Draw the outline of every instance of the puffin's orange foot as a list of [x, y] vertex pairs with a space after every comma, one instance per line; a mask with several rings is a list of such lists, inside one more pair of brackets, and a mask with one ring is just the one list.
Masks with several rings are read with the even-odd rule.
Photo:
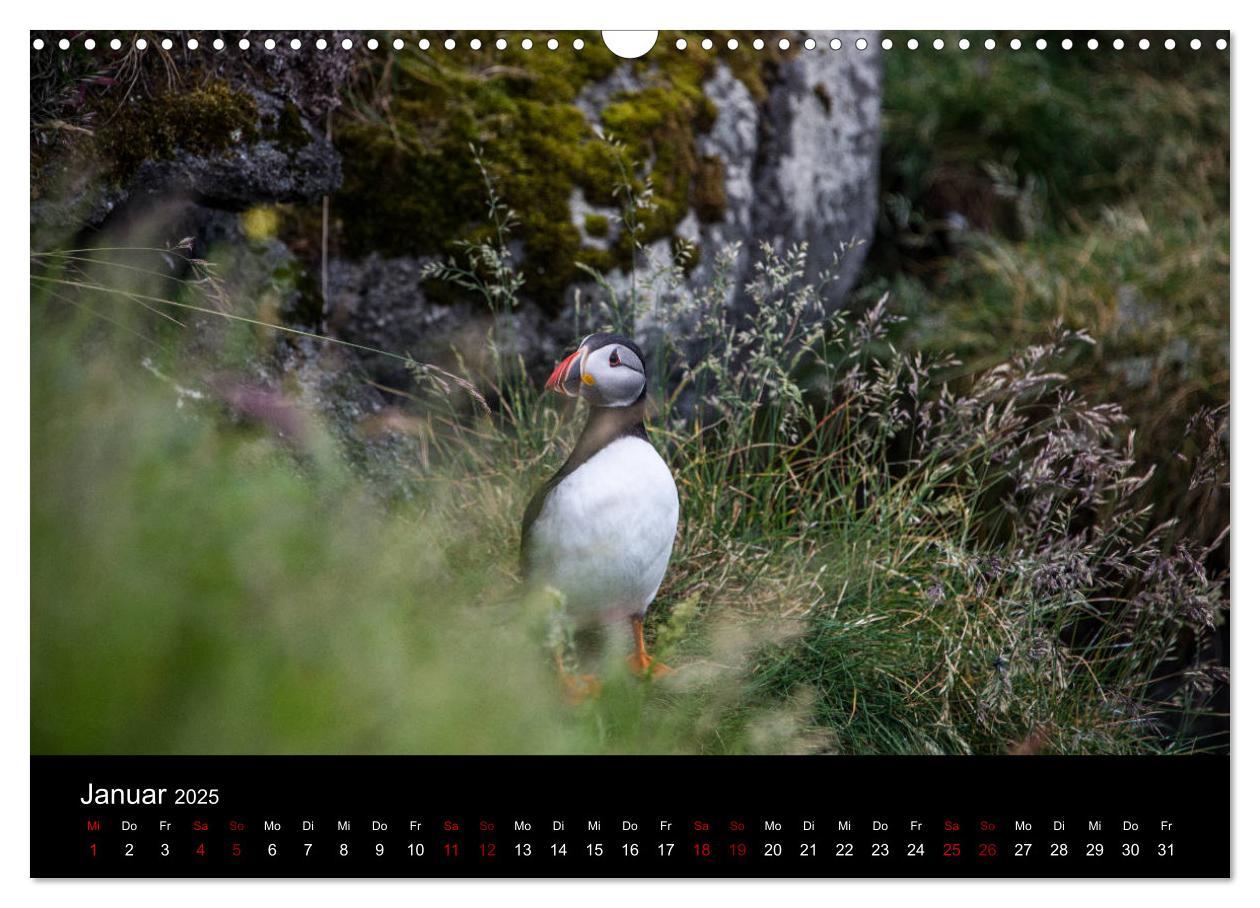
[[657, 678], [670, 673], [671, 669], [651, 658], [647, 653], [644, 641], [643, 615], [635, 615], [630, 618], [631, 627], [634, 641], [634, 650], [627, 658], [631, 671], [637, 676], [644, 678]]
[[576, 676], [564, 672], [562, 676], [564, 688], [564, 696], [566, 703], [572, 706], [580, 705], [584, 701], [598, 697], [602, 688], [601, 682], [594, 675], [588, 674]]
[[639, 677], [655, 679], [672, 673], [672, 669], [660, 662], [648, 656], [646, 652], [638, 652], [628, 655], [627, 660], [632, 673]]

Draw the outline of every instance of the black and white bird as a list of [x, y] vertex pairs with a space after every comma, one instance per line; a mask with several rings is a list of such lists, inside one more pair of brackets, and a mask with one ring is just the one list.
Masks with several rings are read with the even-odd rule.
[[680, 509], [677, 490], [671, 471], [649, 440], [645, 428], [647, 385], [644, 353], [633, 340], [619, 334], [597, 333], [588, 337], [552, 371], [546, 389], [588, 401], [591, 416], [565, 464], [533, 497], [526, 509], [521, 530], [521, 564], [528, 583], [551, 586], [563, 594], [569, 614], [579, 627], [629, 628], [634, 647], [627, 660], [636, 672], [655, 675], [668, 669], [648, 657], [643, 638], [643, 619], [661, 584], [671, 556]]

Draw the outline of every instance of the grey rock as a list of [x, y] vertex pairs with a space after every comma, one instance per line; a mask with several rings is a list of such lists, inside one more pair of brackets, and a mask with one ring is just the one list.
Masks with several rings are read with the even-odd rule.
[[[352, 32], [297, 32], [284, 32], [284, 38], [271, 50], [267, 50], [261, 41], [255, 40], [247, 51], [235, 51], [231, 58], [242, 70], [225, 74], [240, 84], [257, 84], [257, 78], [242, 78], [244, 70], [266, 73], [270, 94], [292, 101], [312, 123], [322, 124], [327, 114], [341, 105], [341, 92], [355, 65], [356, 54], [370, 53], [363, 49], [347, 53], [338, 47], [347, 36], [361, 46], [363, 37]], [[317, 50], [316, 41], [322, 37], [329, 43], [325, 51]], [[290, 42], [295, 39], [301, 43], [299, 49], [292, 49]]]
[[[451, 337], [471, 314], [469, 305], [436, 306], [428, 302], [422, 284], [422, 272], [427, 260], [408, 258], [385, 258], [374, 254], [360, 261], [332, 259], [328, 269], [328, 295], [325, 303], [327, 328], [342, 339], [361, 345], [424, 359], [442, 342], [437, 339]], [[388, 358], [363, 352], [364, 359], [378, 374], [400, 373], [404, 367]]]
[[[661, 240], [651, 246], [638, 264], [636, 291], [640, 297], [664, 300], [708, 286], [719, 267], [726, 267], [727, 305], [739, 309], [747, 305], [742, 294], [762, 242], [781, 253], [796, 243], [809, 244], [807, 271], [811, 280], [830, 270], [826, 296], [831, 303], [840, 304], [858, 276], [877, 216], [882, 68], [877, 32], [815, 32], [816, 49], [804, 49], [781, 65], [767, 100], [759, 106], [743, 83], [721, 62], [704, 88], [718, 112], [712, 129], [698, 140], [698, 153], [722, 161], [727, 210], [719, 223], [701, 223], [693, 212], [679, 224], [674, 235], [695, 245], [698, 256], [682, 289], [673, 285], [661, 266], [671, 259], [671, 241]], [[636, 324], [648, 341], [656, 330], [685, 334], [692, 328], [676, 315], [689, 307], [674, 303], [649, 309]], [[631, 293], [631, 275], [615, 271], [607, 280], [619, 299]], [[587, 92], [590, 111], [598, 111], [603, 91]], [[840, 51], [829, 48], [833, 37], [842, 42]], [[868, 42], [865, 51], [855, 48], [859, 37]], [[674, 312], [661, 322], [659, 311]], [[625, 77], [614, 79], [624, 89]]]
[[[675, 229], [675, 235], [693, 246], [698, 256], [684, 288], [673, 287], [671, 277], [660, 268], [670, 260], [673, 245], [668, 239], [655, 242], [637, 264], [640, 284], [632, 290], [648, 300], [673, 302], [678, 293], [697, 290], [713, 280], [720, 256], [729, 255], [729, 288], [726, 302], [731, 305], [749, 270], [754, 244], [754, 221], [756, 166], [759, 143], [759, 108], [744, 84], [720, 63], [704, 89], [719, 111], [711, 131], [699, 139], [699, 154], [718, 158], [722, 163], [727, 206], [723, 221], [702, 225], [692, 210]], [[661, 316], [661, 306], [648, 309], [637, 322], [641, 335], [648, 340], [657, 331], [687, 332], [691, 326], [679, 323], [678, 315]], [[631, 274], [619, 271], [608, 276], [608, 282], [619, 299], [628, 298], [632, 291]], [[688, 307], [669, 305], [668, 309], [685, 311]], [[598, 298], [599, 292], [592, 287], [589, 292]]]
[[[222, 153], [206, 156], [183, 154], [169, 160], [149, 160], [142, 165], [131, 182], [129, 194], [183, 192], [212, 207], [239, 210], [255, 205], [282, 202], [311, 202], [335, 191], [342, 184], [341, 162], [333, 144], [302, 115], [301, 124], [307, 135], [306, 144], [293, 148], [283, 148], [277, 141], [264, 139], [247, 145], [238, 145]], [[284, 102], [275, 95], [254, 91], [262, 122], [278, 119], [283, 114]]]
[[168, 161], [148, 161], [140, 167], [127, 195], [178, 192], [186, 193], [205, 205], [232, 210], [241, 210], [259, 204], [315, 201], [338, 188], [341, 181], [340, 159], [331, 144], [320, 137], [301, 149], [290, 152], [269, 141], [263, 141], [214, 156], [183, 155]]
[[[428, 260], [407, 257], [387, 258], [374, 254], [360, 261], [335, 259], [330, 262], [326, 325], [329, 331], [342, 340], [398, 355], [405, 355], [449, 369], [487, 375], [491, 373], [491, 357], [487, 339], [492, 332], [500, 354], [510, 357], [522, 356], [535, 366], [557, 356], [573, 331], [533, 306], [524, 306], [514, 312], [496, 317], [472, 299], [439, 306], [427, 300], [422, 273]], [[409, 381], [405, 364], [393, 356], [361, 350], [360, 355], [369, 371], [383, 381], [405, 387]]]
[[755, 201], [755, 167], [759, 141], [759, 113], [757, 105], [746, 86], [734, 76], [726, 65], [719, 64], [714, 75], [704, 87], [707, 95], [714, 103], [718, 111], [712, 130], [700, 139], [700, 151], [702, 155], [718, 157], [724, 163], [724, 186], [727, 204], [727, 214], [723, 223], [713, 228], [714, 232], [736, 240], [747, 239], [753, 228], [753, 208]]
[[[308, 141], [298, 147], [283, 147], [278, 141], [266, 138], [247, 144], [239, 143], [220, 153], [208, 155], [180, 153], [171, 158], [146, 160], [122, 186], [92, 171], [72, 172], [63, 161], [53, 164], [35, 181], [46, 190], [31, 203], [31, 225], [37, 240], [100, 225], [120, 209], [149, 204], [155, 199], [165, 197], [188, 198], [209, 207], [240, 211], [258, 204], [316, 201], [340, 188], [342, 179], [341, 160], [334, 146], [304, 112], [299, 119]], [[259, 109], [260, 125], [277, 121], [285, 110], [286, 98], [268, 92], [250, 90]], [[317, 99], [312, 104], [328, 103]]]
[[[762, 126], [764, 166], [758, 167], [752, 223], [752, 236], [782, 248], [787, 242], [808, 241], [810, 270], [816, 273], [828, 268], [839, 246], [856, 241], [870, 241], [877, 212], [882, 72], [877, 32], [837, 32], [814, 34], [819, 46], [813, 51], [803, 50], [783, 69], [783, 78], [773, 87]], [[865, 254], [861, 248], [844, 255], [836, 281], [830, 289], [832, 298], [839, 301], [853, 285]], [[832, 51], [827, 44], [833, 37], [841, 39], [843, 49]], [[859, 52], [854, 44], [858, 38], [865, 38], [868, 48]]]
[[30, 216], [33, 248], [49, 248], [60, 244], [65, 236], [75, 233], [86, 225], [95, 226], [105, 221], [115, 210], [124, 205], [131, 195], [126, 188], [110, 184], [98, 174], [88, 169], [74, 170], [58, 162], [45, 169], [38, 179], [43, 186], [55, 186], [55, 190], [31, 199]]
[[264, 388], [287, 388], [286, 398], [292, 398], [302, 410], [315, 416], [329, 430], [339, 449], [367, 481], [364, 488], [388, 499], [409, 499], [417, 492], [414, 483], [418, 466], [424, 463], [421, 446], [414, 434], [391, 427], [398, 400], [364, 381], [362, 367], [348, 351], [307, 339], [299, 339], [282, 345], [273, 360], [266, 364], [271, 375], [260, 384]]
[[627, 63], [620, 66], [607, 78], [584, 86], [575, 100], [575, 104], [592, 124], [598, 124], [603, 111], [615, 96], [623, 93], [634, 92], [641, 88], [641, 84], [635, 75], [631, 64]]
[[[587, 201], [581, 190], [575, 188], [571, 194], [569, 201], [572, 222], [579, 231], [585, 245], [604, 250], [609, 249], [616, 240], [621, 230], [619, 209], [593, 205]], [[587, 231], [586, 220], [589, 215], [595, 215], [605, 218], [609, 227], [607, 235], [603, 237], [593, 236]]]

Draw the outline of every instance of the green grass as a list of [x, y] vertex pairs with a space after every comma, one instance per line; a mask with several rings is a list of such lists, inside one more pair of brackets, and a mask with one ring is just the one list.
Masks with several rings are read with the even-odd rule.
[[[566, 627], [556, 602], [523, 596], [514, 579], [518, 519], [529, 493], [563, 457], [578, 424], [513, 363], [469, 377], [498, 401], [489, 415], [455, 384], [420, 368], [406, 408], [352, 419], [299, 383], [275, 380], [261, 402], [242, 403], [278, 349], [310, 342], [263, 326], [242, 300], [221, 300], [233, 322], [208, 314], [213, 280], [195, 284], [121, 270], [105, 252], [53, 259], [36, 283], [32, 355], [32, 739], [35, 752], [801, 752], [890, 753], [1001, 752], [1030, 740], [1050, 752], [1139, 752], [1200, 747], [1185, 723], [1204, 708], [1183, 684], [1157, 704], [1147, 693], [1177, 641], [1203, 633], [1223, 605], [1221, 586], [1184, 565], [1167, 565], [1143, 515], [1128, 504], [1139, 474], [1125, 452], [1121, 417], [1072, 396], [1051, 365], [1083, 342], [1071, 335], [951, 392], [941, 390], [938, 367], [890, 349], [888, 307], [816, 320], [822, 304], [796, 253], [766, 259], [754, 292], [762, 315], [747, 334], [706, 309], [713, 349], [684, 375], [708, 406], [688, 411], [664, 399], [651, 431], [677, 475], [684, 510], [674, 559], [652, 616], [652, 647], [677, 673], [649, 685], [608, 664], [602, 696], [575, 708], [566, 706], [551, 664]], [[413, 442], [387, 488], [355, 467], [384, 425]], [[328, 344], [320, 367], [355, 372]], [[163, 298], [208, 310], [192, 315], [159, 302]], [[1169, 581], [1156, 589], [1141, 578], [1166, 569]], [[185, 318], [182, 327], [158, 318], [151, 308]]]

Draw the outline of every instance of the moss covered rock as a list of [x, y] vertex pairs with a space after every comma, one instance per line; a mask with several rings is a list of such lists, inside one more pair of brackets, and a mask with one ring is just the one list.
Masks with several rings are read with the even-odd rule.
[[[508, 35], [506, 50], [472, 50], [463, 34], [455, 50], [407, 51], [372, 61], [358, 78], [369, 104], [344, 111], [334, 124], [334, 140], [343, 157], [346, 182], [336, 202], [340, 246], [345, 253], [423, 256], [446, 253], [454, 241], [475, 239], [485, 220], [484, 188], [470, 148], [480, 148], [494, 180], [521, 222], [528, 295], [548, 307], [558, 306], [564, 290], [581, 276], [575, 263], [628, 267], [633, 249], [630, 234], [618, 231], [610, 244], [588, 244], [571, 216], [570, 198], [577, 191], [590, 206], [616, 209], [618, 185], [652, 186], [654, 207], [644, 213], [640, 238], [647, 242], [669, 237], [697, 204], [708, 218], [721, 217], [722, 171], [697, 153], [698, 139], [712, 128], [718, 112], [703, 88], [720, 61], [694, 38], [686, 51], [676, 51], [670, 36], [646, 59], [626, 62], [609, 52], [596, 33], [584, 33], [581, 52], [569, 46], [576, 35], [566, 34], [559, 50], [522, 49], [520, 37]], [[777, 63], [773, 56], [747, 48], [720, 57], [762, 98]], [[601, 240], [615, 233], [597, 226], [586, 237]], [[406, 35], [408, 46], [415, 47], [416, 36]]]
[[[345, 54], [304, 55], [283, 46], [217, 53], [190, 49], [182, 38], [168, 51], [159, 49], [156, 37], [144, 51], [130, 50], [133, 34], [118, 52], [108, 48], [109, 34], [104, 33], [91, 53], [77, 43], [68, 52], [32, 59], [31, 185], [33, 239], [39, 244], [98, 225], [135, 199], [188, 197], [213, 208], [241, 210], [260, 203], [313, 201], [336, 189], [341, 182], [339, 157], [325, 136], [327, 114], [337, 102], [351, 62]], [[213, 38], [201, 33], [200, 43], [209, 45]], [[304, 45], [313, 45], [314, 37], [301, 36]]]
[[[516, 213], [511, 248], [525, 281], [513, 336], [530, 338], [521, 351], [537, 366], [574, 333], [574, 290], [582, 287], [587, 305], [604, 294], [585, 269], [600, 273], [623, 302], [633, 285], [643, 299], [659, 294], [644, 258], [664, 261], [684, 242], [692, 247], [686, 278], [696, 288], [712, 279], [725, 246], [740, 245], [728, 282], [733, 305], [750, 275], [751, 251], [763, 240], [779, 247], [807, 241], [813, 277], [830, 266], [837, 248], [871, 233], [876, 209], [880, 82], [878, 37], [867, 32], [868, 50], [854, 51], [855, 33], [841, 35], [846, 51], [829, 49], [830, 34], [815, 35], [816, 49], [779, 50], [773, 35], [756, 51], [744, 34], [733, 51], [721, 35], [705, 50], [698, 35], [687, 35], [687, 49], [676, 50], [677, 34], [663, 33], [648, 56], [630, 62], [611, 55], [596, 34], [582, 34], [583, 50], [569, 49], [575, 34], [564, 34], [553, 52], [537, 34], [531, 51], [520, 48], [522, 36], [506, 35], [507, 49], [493, 50], [494, 35], [481, 35], [482, 49], [473, 51], [464, 32], [450, 51], [431, 33], [429, 50], [417, 50], [418, 36], [404, 35], [408, 49], [369, 59], [355, 78], [356, 100], [333, 119], [333, 138], [342, 155], [346, 182], [332, 201], [334, 265], [330, 277], [330, 308], [336, 329], [345, 338], [380, 348], [437, 354], [459, 344], [458, 329], [482, 304], [462, 288], [416, 279], [425, 261], [459, 252], [459, 243], [489, 236], [485, 186], [476, 151], [505, 204]], [[847, 255], [829, 290], [838, 301], [858, 275], [863, 248]], [[651, 186], [651, 206], [633, 211], [634, 229], [626, 222], [626, 187], [641, 195]], [[686, 337], [688, 325], [665, 326]]]

